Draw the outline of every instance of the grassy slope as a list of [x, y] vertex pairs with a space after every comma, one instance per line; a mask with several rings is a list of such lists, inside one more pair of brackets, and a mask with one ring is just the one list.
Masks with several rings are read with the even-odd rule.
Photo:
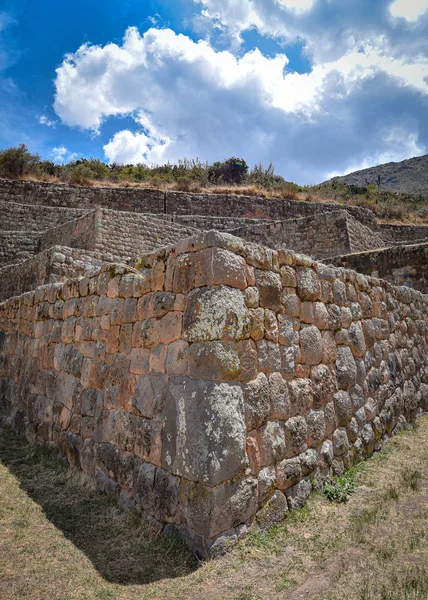
[[307, 507], [290, 515], [282, 525], [267, 533], [253, 534], [230, 554], [214, 562], [198, 566], [192, 556], [178, 543], [157, 535], [150, 527], [132, 516], [119, 513], [116, 506], [75, 473], [70, 472], [47, 452], [27, 445], [25, 441], [6, 430], [0, 434], [0, 596], [3, 600], [104, 600], [257, 600], [284, 599], [301, 600], [426, 600], [428, 596], [428, 417], [422, 417], [416, 428], [394, 438], [381, 452], [365, 463], [357, 482], [359, 486], [347, 504], [332, 504], [319, 494], [314, 496]]

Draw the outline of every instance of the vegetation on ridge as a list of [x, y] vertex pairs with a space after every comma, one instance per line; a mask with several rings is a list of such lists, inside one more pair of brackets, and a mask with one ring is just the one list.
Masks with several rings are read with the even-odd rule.
[[25, 144], [0, 150], [0, 177], [14, 179], [32, 179], [55, 183], [70, 183], [80, 185], [92, 185], [153, 188], [191, 192], [244, 194], [304, 201], [327, 202], [360, 206], [371, 210], [379, 219], [400, 222], [425, 222], [428, 218], [428, 197], [404, 192], [395, 193], [384, 189], [382, 179], [367, 179], [365, 186], [348, 183], [342, 178], [335, 178], [320, 185], [300, 186], [276, 174], [272, 162], [265, 168], [261, 163], [250, 168], [243, 158], [233, 157], [210, 164], [194, 159], [183, 159], [174, 164], [155, 165], [137, 164], [120, 165], [115, 163], [107, 165], [98, 159], [80, 159], [61, 165], [43, 160], [36, 154], [31, 154]]

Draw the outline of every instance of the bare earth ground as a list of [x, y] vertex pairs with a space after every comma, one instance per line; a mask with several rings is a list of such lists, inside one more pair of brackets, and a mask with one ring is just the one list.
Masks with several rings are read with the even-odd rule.
[[227, 556], [207, 564], [199, 564], [181, 544], [156, 534], [149, 526], [131, 514], [120, 514], [116, 506], [77, 474], [69, 471], [46, 450], [29, 446], [23, 439], [4, 429], [0, 435], [0, 600], [246, 600], [428, 600], [428, 417], [421, 417], [416, 427], [396, 437], [383, 447], [382, 451], [366, 462], [358, 481], [359, 486], [349, 502], [340, 505], [331, 503], [321, 494], [314, 495], [307, 507], [290, 515], [280, 526], [269, 532], [252, 534]]

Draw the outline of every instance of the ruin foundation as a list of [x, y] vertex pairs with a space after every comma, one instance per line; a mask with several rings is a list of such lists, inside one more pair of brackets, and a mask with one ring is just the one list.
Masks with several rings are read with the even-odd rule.
[[55, 283], [50, 283], [4, 301], [0, 306], [0, 419], [24, 432], [31, 441], [50, 444], [126, 506], [140, 510], [169, 534], [179, 535], [203, 558], [220, 554], [242, 537], [251, 524], [267, 527], [279, 521], [288, 510], [302, 506], [313, 488], [319, 488], [327, 477], [372, 454], [382, 441], [428, 409], [428, 298], [418, 291], [341, 268], [326, 265], [288, 250], [274, 250], [222, 232], [206, 231], [144, 256], [132, 271], [125, 265], [92, 262], [95, 270]]

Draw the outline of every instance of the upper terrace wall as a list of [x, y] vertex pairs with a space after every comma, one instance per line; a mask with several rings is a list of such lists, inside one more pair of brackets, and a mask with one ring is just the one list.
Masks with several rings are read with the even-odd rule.
[[384, 279], [395, 285], [405, 285], [420, 291], [425, 294], [428, 294], [428, 243], [422, 243], [411, 245], [395, 246], [375, 251], [361, 253], [335, 257], [331, 262], [335, 265], [353, 269], [359, 272]]
[[[291, 219], [326, 212], [337, 211], [338, 204], [302, 202], [277, 198], [269, 198], [229, 195], [205, 194], [193, 194], [181, 192], [175, 192], [137, 188], [84, 187], [64, 184], [52, 184], [41, 182], [0, 180], [0, 200], [43, 205], [79, 208], [94, 208], [99, 205], [105, 208], [135, 212], [189, 215], [205, 215], [210, 216], [254, 218]], [[377, 229], [377, 223], [371, 211], [360, 207], [341, 205], [356, 219], [373, 229]]]
[[30, 195], [26, 199], [32, 203], [30, 204], [17, 203], [9, 201], [0, 201], [0, 231], [13, 231], [42, 232], [46, 230], [60, 225], [66, 222], [79, 217], [88, 211], [71, 208], [61, 208], [48, 206], [44, 206], [34, 203]]
[[265, 219], [256, 219], [236, 217], [232, 215], [227, 217], [196, 215], [177, 215], [162, 215], [162, 218], [172, 222], [193, 227], [200, 230], [210, 230], [215, 229], [219, 231], [229, 231], [243, 226], [258, 225], [266, 224], [269, 220]]
[[121, 212], [104, 209], [98, 210], [95, 240], [95, 248], [112, 259], [137, 257], [161, 247], [172, 244], [197, 233], [197, 229], [172, 223], [143, 214], [139, 214], [121, 211]]
[[394, 244], [411, 243], [415, 243], [423, 240], [428, 241], [428, 226], [397, 225], [393, 224], [379, 224], [379, 232], [383, 239]]
[[88, 250], [96, 250], [96, 211], [92, 210], [84, 215], [63, 224], [57, 227], [48, 230], [41, 234], [39, 241], [39, 250], [43, 251], [56, 245], [67, 246], [71, 248], [78, 248]]
[[25, 430], [32, 439], [51, 442], [125, 505], [135, 504], [165, 526], [165, 532], [177, 531], [202, 555], [217, 554], [244, 533], [246, 525], [255, 518], [261, 525], [304, 503], [312, 488], [317, 488], [325, 477], [371, 454], [383, 438], [415, 418], [418, 409], [428, 409], [428, 327], [427, 298], [415, 291], [353, 272], [326, 266], [288, 251], [273, 251], [226, 234], [207, 232], [145, 257], [140, 276], [111, 267], [98, 275], [40, 288], [0, 305], [0, 397], [3, 420]]
[[359, 250], [382, 247], [385, 243], [377, 234], [354, 219], [344, 210], [334, 212], [319, 214], [309, 217], [284, 221], [267, 221], [248, 226], [247, 224], [229, 232], [250, 241], [264, 244], [274, 249], [287, 248], [310, 255], [315, 258], [324, 258]]

